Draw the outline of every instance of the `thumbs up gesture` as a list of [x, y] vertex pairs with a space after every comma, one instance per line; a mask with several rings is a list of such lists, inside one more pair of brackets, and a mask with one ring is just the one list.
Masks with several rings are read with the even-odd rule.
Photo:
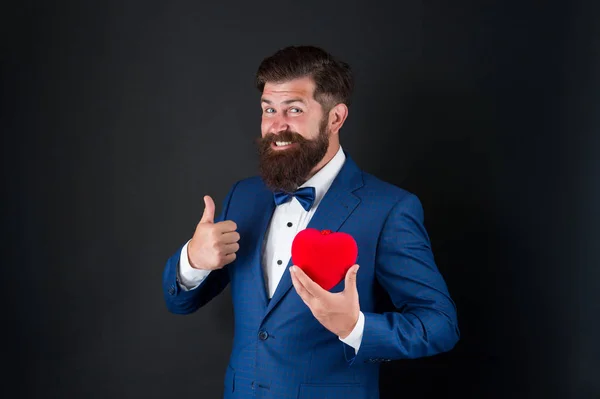
[[197, 269], [206, 270], [217, 270], [234, 261], [236, 257], [236, 253], [239, 248], [238, 242], [240, 238], [236, 223], [230, 220], [214, 223], [215, 211], [215, 204], [212, 198], [208, 196], [204, 196], [205, 208], [201, 219], [196, 228], [193, 236], [188, 245], [188, 258], [192, 267]]

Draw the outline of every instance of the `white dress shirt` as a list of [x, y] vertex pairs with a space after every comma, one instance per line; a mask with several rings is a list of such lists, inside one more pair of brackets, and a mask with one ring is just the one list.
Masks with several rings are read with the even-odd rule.
[[[315, 199], [311, 208], [307, 213], [295, 197], [276, 207], [266, 233], [262, 248], [262, 266], [268, 298], [272, 297], [290, 259], [292, 243], [296, 234], [306, 228], [325, 194], [344, 164], [345, 156], [341, 146], [335, 156], [313, 176], [298, 188], [309, 186], [315, 187]], [[180, 260], [179, 279], [181, 288], [185, 291], [195, 289], [207, 277], [210, 271], [200, 270], [192, 268], [187, 257], [187, 249], [188, 241], [182, 249]], [[361, 343], [364, 329], [364, 314], [360, 311], [358, 321], [352, 332], [345, 338], [340, 340], [354, 348], [357, 354]]]

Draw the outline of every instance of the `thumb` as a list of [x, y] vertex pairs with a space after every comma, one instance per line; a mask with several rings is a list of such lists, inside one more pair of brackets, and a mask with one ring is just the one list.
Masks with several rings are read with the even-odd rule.
[[207, 194], [204, 198], [205, 207], [200, 223], [214, 223], [215, 204], [212, 198], [208, 195]]
[[360, 266], [357, 264], [355, 264], [347, 271], [345, 279], [345, 291], [348, 290], [357, 291], [356, 281], [357, 277], [357, 273]]

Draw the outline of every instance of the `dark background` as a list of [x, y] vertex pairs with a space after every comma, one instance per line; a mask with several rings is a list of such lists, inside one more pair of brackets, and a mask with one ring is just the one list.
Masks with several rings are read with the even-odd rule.
[[15, 387], [20, 398], [219, 398], [233, 332], [231, 303], [228, 290], [194, 315], [184, 317], [168, 314], [162, 300], [161, 273], [166, 259], [190, 237], [203, 211], [203, 194], [213, 195], [219, 212], [226, 192], [236, 180], [257, 173], [253, 138], [259, 135], [260, 109], [252, 78], [262, 58], [289, 44], [318, 44], [353, 65], [357, 81], [355, 100], [341, 135], [342, 145], [363, 169], [417, 194], [423, 203], [437, 263], [458, 306], [461, 340], [452, 352], [426, 359], [393, 362], [382, 366], [382, 398], [600, 398], [600, 250], [600, 136], [600, 16], [598, 2], [469, 1], [325, 2], [120, 2], [24, 2], [0, 8], [2, 87], [1, 107], [3, 191], [2, 202], [2, 333], [3, 391]]

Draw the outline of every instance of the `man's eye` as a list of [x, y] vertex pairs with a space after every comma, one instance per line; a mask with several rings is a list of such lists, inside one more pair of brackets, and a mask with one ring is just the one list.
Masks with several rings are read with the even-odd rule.
[[301, 113], [302, 111], [301, 109], [297, 108], [290, 108], [289, 112], [290, 111], [292, 113]]
[[267, 108], [262, 112], [267, 113], [271, 113], [275, 112], [273, 108]]

